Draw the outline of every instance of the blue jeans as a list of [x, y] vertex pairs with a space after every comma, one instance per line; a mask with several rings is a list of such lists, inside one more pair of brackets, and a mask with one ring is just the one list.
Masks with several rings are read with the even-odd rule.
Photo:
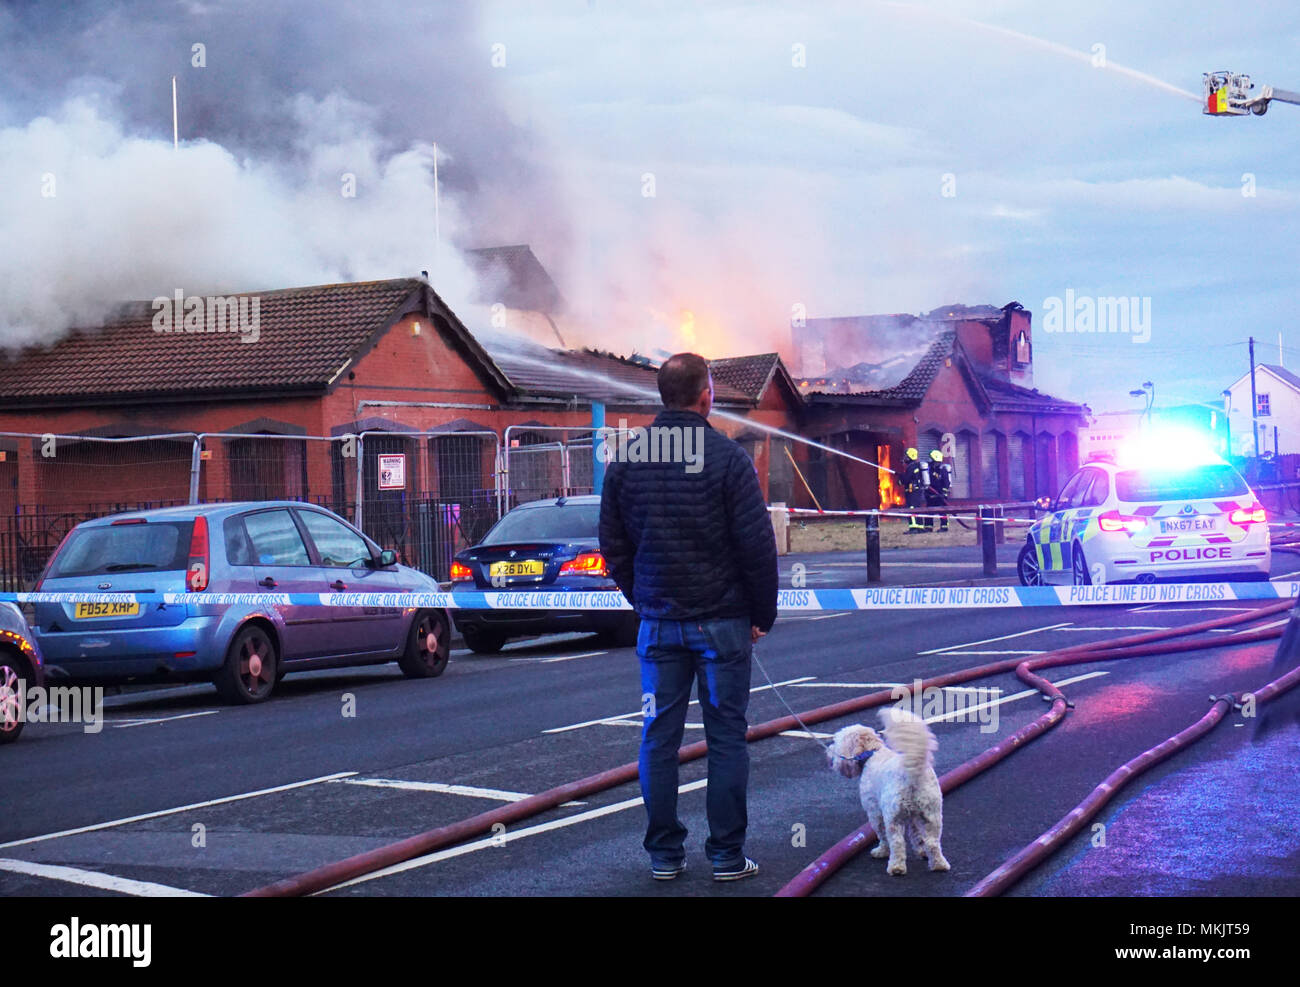
[[641, 619], [638, 640], [645, 717], [639, 763], [640, 782], [648, 819], [644, 844], [654, 866], [673, 866], [684, 860], [686, 829], [678, 817], [678, 759], [693, 682], [697, 681], [708, 750], [707, 815], [710, 828], [705, 851], [716, 869], [743, 863], [747, 816], [748, 750], [746, 739], [752, 646], [749, 620], [743, 618], [688, 621]]

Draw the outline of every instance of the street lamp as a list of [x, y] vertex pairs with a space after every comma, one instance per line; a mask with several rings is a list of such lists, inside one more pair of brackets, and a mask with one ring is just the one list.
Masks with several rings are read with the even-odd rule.
[[1225, 458], [1231, 461], [1232, 454], [1231, 439], [1231, 420], [1230, 420], [1232, 400], [1232, 393], [1230, 389], [1225, 389], [1221, 392], [1224, 398], [1225, 432]]
[[1146, 399], [1146, 404], [1142, 414], [1150, 425], [1152, 408], [1154, 403], [1154, 384], [1150, 381], [1144, 382], [1141, 389], [1135, 389], [1130, 391], [1130, 396], [1138, 397], [1142, 397]]

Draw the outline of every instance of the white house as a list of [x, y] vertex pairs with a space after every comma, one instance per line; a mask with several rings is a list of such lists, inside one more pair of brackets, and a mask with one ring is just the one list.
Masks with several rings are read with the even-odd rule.
[[[1259, 453], [1272, 452], [1278, 455], [1300, 452], [1300, 376], [1279, 365], [1257, 364], [1255, 372], [1256, 409], [1255, 426], [1259, 432]], [[1254, 455], [1255, 447], [1251, 434], [1251, 377], [1247, 372], [1230, 386], [1229, 412], [1233, 451], [1240, 455]]]

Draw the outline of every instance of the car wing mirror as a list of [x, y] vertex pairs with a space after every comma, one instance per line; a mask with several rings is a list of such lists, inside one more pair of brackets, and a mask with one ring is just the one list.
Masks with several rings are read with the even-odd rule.
[[396, 565], [398, 561], [396, 551], [391, 550], [383, 550], [380, 554], [376, 563], [377, 567], [387, 567]]

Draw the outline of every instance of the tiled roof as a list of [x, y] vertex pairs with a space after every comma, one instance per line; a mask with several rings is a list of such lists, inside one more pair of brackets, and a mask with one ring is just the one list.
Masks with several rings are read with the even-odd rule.
[[[970, 306], [958, 303], [954, 303], [937, 307], [923, 316], [923, 320], [936, 322], [949, 321], [982, 321], [999, 320], [1005, 317], [1005, 309], [987, 304]], [[1008, 307], [1019, 304], [1012, 302]]]
[[[33, 348], [0, 360], [0, 400], [21, 402], [57, 398], [96, 402], [181, 394], [242, 395], [326, 388], [376, 335], [407, 311], [420, 310], [420, 289], [437, 299], [424, 281], [410, 278], [240, 293], [239, 299], [258, 299], [259, 324], [256, 342], [243, 342], [240, 332], [158, 332], [153, 329], [154, 307], [148, 302], [127, 304], [101, 328], [77, 330], [46, 348]], [[478, 344], [465, 332], [461, 343], [490, 363]]]
[[761, 354], [710, 360], [709, 365], [716, 389], [719, 383], [732, 387], [755, 400], [759, 399], [769, 379], [779, 360], [778, 353]]
[[555, 314], [563, 309], [563, 300], [556, 285], [527, 244], [472, 249], [465, 251], [465, 257], [479, 278], [479, 300], [488, 304], [500, 302], [509, 308]]
[[875, 389], [858, 386], [850, 376], [811, 378], [799, 382], [801, 392], [812, 397], [844, 395], [875, 400], [888, 404], [916, 403], [923, 399], [944, 361], [952, 355], [956, 339], [956, 332], [948, 331], [939, 334], [920, 358], [898, 383], [887, 388]]
[[986, 375], [980, 374], [979, 379], [995, 406], [1002, 407], [1014, 406], [1019, 407], [1029, 407], [1045, 411], [1050, 410], [1076, 412], [1082, 414], [1087, 410], [1085, 405], [1065, 400]]
[[[848, 396], [858, 403], [877, 403], [894, 406], [919, 404], [923, 400], [939, 371], [961, 349], [955, 331], [946, 331], [939, 335], [920, 359], [897, 385], [881, 389], [854, 388], [852, 379], [809, 379], [807, 388], [800, 381], [800, 389], [811, 400], [831, 401], [837, 396]], [[976, 393], [995, 407], [1011, 410], [1022, 408], [1045, 411], [1060, 411], [1083, 414], [1087, 406], [1061, 399], [975, 371], [964, 358], [961, 364], [969, 370], [967, 379]]]
[[[493, 359], [518, 391], [530, 396], [571, 397], [615, 403], [660, 405], [655, 368], [630, 361], [612, 354], [589, 351], [561, 350], [512, 345], [508, 348], [492, 349]], [[752, 404], [745, 393], [729, 385], [715, 381], [715, 401], [726, 404]]]

